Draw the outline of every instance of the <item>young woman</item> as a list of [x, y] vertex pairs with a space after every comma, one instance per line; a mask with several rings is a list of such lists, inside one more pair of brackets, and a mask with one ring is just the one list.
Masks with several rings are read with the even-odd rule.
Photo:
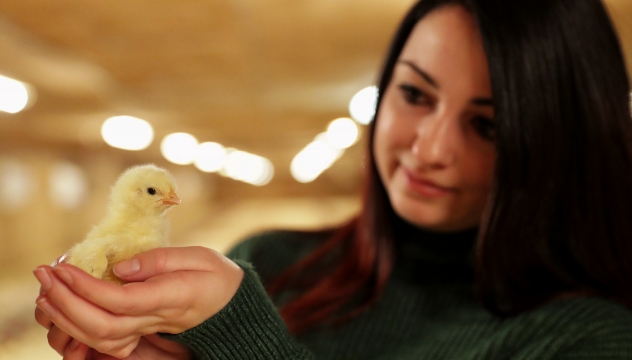
[[271, 232], [249, 239], [232, 250], [228, 259], [203, 247], [154, 249], [116, 267], [117, 274], [131, 283], [122, 287], [97, 280], [66, 264], [34, 270], [43, 290], [37, 301], [36, 320], [49, 331], [49, 344], [67, 359], [107, 359], [105, 354], [132, 359], [464, 359], [632, 359], [632, 221], [632, 121], [628, 102], [630, 89], [618, 40], [600, 0], [422, 0], [411, 9], [396, 35], [382, 73], [376, 119], [371, 126], [363, 209], [356, 219], [338, 229], [317, 233]]

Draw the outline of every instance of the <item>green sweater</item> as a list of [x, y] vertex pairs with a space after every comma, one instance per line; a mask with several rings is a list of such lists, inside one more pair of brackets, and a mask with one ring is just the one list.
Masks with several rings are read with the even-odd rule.
[[289, 333], [278, 313], [275, 303], [266, 293], [263, 285], [317, 245], [320, 240], [311, 235], [282, 232], [269, 232], [250, 238], [233, 249], [229, 254], [245, 271], [245, 277], [235, 296], [223, 310], [200, 325], [177, 335], [166, 335], [171, 339], [187, 345], [193, 349], [198, 359], [407, 359], [610, 359], [632, 359], [632, 312], [619, 304], [596, 297], [573, 298], [550, 303], [530, 312], [503, 319], [493, 316], [476, 301], [470, 257], [475, 232], [444, 236], [423, 234], [400, 241], [395, 267], [384, 294], [372, 308], [340, 327], [323, 326], [296, 337]]

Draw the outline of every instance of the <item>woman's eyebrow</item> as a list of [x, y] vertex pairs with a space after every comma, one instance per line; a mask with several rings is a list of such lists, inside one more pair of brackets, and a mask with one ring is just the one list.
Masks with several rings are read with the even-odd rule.
[[439, 87], [436, 81], [427, 73], [412, 62], [407, 60], [399, 60], [398, 62], [402, 64], [408, 65], [410, 68], [422, 77], [431, 85], [439, 91]]
[[[408, 60], [400, 60], [397, 62], [408, 66], [428, 82], [432, 86], [438, 90], [439, 90], [439, 85], [428, 73], [423, 70], [413, 62]], [[472, 104], [479, 106], [493, 106], [493, 98], [475, 98], [471, 100]]]

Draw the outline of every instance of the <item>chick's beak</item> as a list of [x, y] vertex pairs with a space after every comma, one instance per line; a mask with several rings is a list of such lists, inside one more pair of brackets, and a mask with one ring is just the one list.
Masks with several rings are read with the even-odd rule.
[[175, 192], [171, 191], [168, 195], [168, 197], [161, 198], [163, 206], [164, 205], [178, 205], [181, 203], [181, 199], [179, 198]]

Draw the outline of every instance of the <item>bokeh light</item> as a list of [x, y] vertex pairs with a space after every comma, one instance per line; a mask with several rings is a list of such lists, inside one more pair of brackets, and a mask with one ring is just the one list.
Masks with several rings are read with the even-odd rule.
[[195, 137], [187, 133], [173, 133], [164, 137], [161, 143], [161, 151], [166, 160], [179, 165], [187, 165], [193, 163], [197, 154], [198, 142]]
[[327, 140], [335, 147], [341, 149], [347, 148], [354, 144], [358, 138], [359, 132], [358, 127], [352, 119], [346, 118], [338, 118], [340, 119], [333, 120], [328, 127], [326, 134], [327, 134]]
[[204, 142], [197, 147], [194, 162], [195, 167], [204, 172], [216, 172], [222, 169], [226, 160], [227, 150], [220, 144], [213, 142]]
[[225, 175], [233, 179], [259, 186], [269, 183], [273, 176], [274, 170], [272, 163], [266, 158], [238, 150], [233, 150], [227, 154], [224, 170]]
[[352, 118], [359, 123], [365, 125], [369, 124], [372, 121], [375, 114], [375, 109], [377, 104], [378, 90], [377, 86], [370, 86], [361, 90], [353, 96], [349, 104], [349, 111]]
[[29, 92], [26, 85], [19, 81], [0, 75], [0, 111], [11, 113], [16, 113], [22, 111], [27, 105], [29, 101]]
[[88, 190], [87, 181], [84, 173], [80, 167], [68, 162], [58, 162], [52, 168], [49, 180], [49, 195], [53, 204], [59, 207], [67, 209], [73, 209], [78, 207], [86, 200]]
[[107, 119], [103, 124], [101, 128], [102, 139], [110, 146], [121, 149], [134, 151], [146, 149], [153, 142], [154, 132], [152, 127], [147, 121], [130, 116], [115, 116]]
[[304, 183], [310, 182], [314, 180], [323, 172], [330, 167], [341, 155], [344, 150], [334, 147], [327, 139], [327, 134], [323, 133], [316, 137], [314, 141], [309, 144], [295, 156], [290, 165], [290, 171], [293, 177], [298, 181]]
[[0, 197], [3, 201], [0, 201], [0, 209], [9, 212], [15, 212], [28, 204], [32, 197], [35, 190], [35, 179], [30, 169], [21, 162], [11, 158], [0, 158]]

